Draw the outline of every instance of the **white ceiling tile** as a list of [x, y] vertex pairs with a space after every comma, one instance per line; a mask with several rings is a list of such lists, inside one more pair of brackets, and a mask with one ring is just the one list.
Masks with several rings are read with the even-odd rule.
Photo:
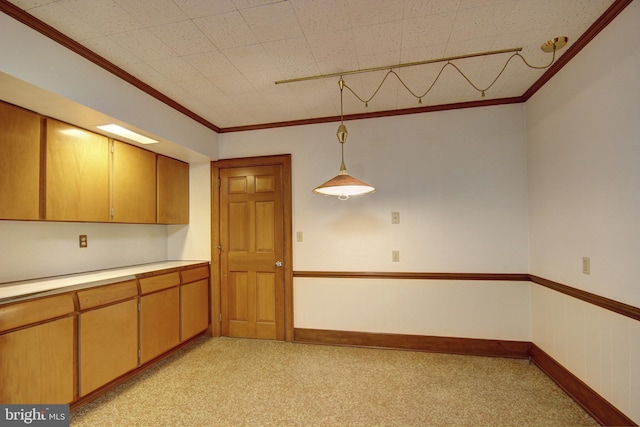
[[369, 25], [362, 27], [354, 28], [353, 32], [358, 56], [365, 55], [373, 55], [380, 52], [397, 52], [399, 57], [402, 39], [402, 21], [393, 21], [380, 24]]
[[195, 19], [194, 22], [215, 45], [219, 49], [224, 49], [243, 46], [258, 43], [258, 40], [242, 16], [238, 11], [237, 11]]
[[[255, 93], [255, 88], [243, 75], [236, 74], [232, 75], [218, 76], [213, 83], [221, 90], [221, 92], [227, 95], [241, 94], [245, 95]], [[248, 98], [243, 99], [248, 102], [250, 97]]]
[[241, 10], [244, 9], [262, 6], [283, 1], [284, 0], [232, 0], [236, 8]]
[[283, 79], [284, 73], [279, 69], [266, 69], [268, 70], [263, 70], [251, 72], [243, 74], [243, 75], [257, 90], [261, 91], [268, 90], [274, 90], [279, 87], [285, 87], [282, 85], [276, 85], [275, 82]]
[[205, 100], [207, 96], [225, 96], [222, 92], [213, 82], [206, 78], [201, 77], [183, 81], [179, 83], [181, 88], [182, 88], [187, 92], [199, 98], [202, 96]]
[[347, 29], [338, 31], [322, 36], [314, 37], [307, 37], [307, 41], [314, 57], [317, 62], [325, 62], [334, 61], [338, 62], [350, 58], [355, 58], [357, 53], [352, 29]]
[[199, 79], [203, 77], [197, 70], [180, 57], [172, 57], [151, 61], [148, 62], [154, 69], [174, 82], [181, 82], [195, 79]]
[[422, 17], [430, 15], [436, 15], [448, 12], [453, 12], [458, 10], [460, 5], [460, 0], [406, 0], [404, 3], [404, 18], [409, 18]]
[[111, 0], [60, 0], [57, 4], [65, 8], [75, 16], [77, 21], [81, 21], [90, 26], [101, 35], [106, 35], [130, 31], [140, 28], [140, 23], [118, 4]]
[[207, 52], [216, 50], [215, 46], [193, 22], [188, 20], [172, 23], [165, 25], [153, 27], [148, 29], [169, 47], [175, 51], [177, 55], [181, 56]]
[[197, 18], [220, 14], [237, 10], [232, 0], [173, 0], [176, 5], [190, 18]]
[[416, 18], [405, 19], [403, 23], [402, 49], [411, 49], [426, 45], [438, 45], [449, 41], [452, 28], [456, 18], [456, 13], [451, 12], [447, 13]]
[[486, 6], [460, 10], [457, 14], [451, 33], [450, 41], [470, 40], [492, 36], [497, 36], [502, 28], [513, 7], [513, 3], [499, 3]]
[[15, 0], [11, 2], [23, 10], [29, 10], [36, 7], [42, 6], [48, 4], [53, 3], [57, 0]]
[[[47, 23], [61, 32], [77, 41], [81, 41], [93, 38], [101, 37], [110, 32], [102, 28], [96, 27], [87, 22], [81, 20], [69, 10], [57, 2], [48, 4], [29, 9], [29, 13], [35, 17]], [[131, 28], [134, 28], [136, 24], [134, 22]]]
[[228, 49], [222, 51], [229, 61], [242, 73], [248, 73], [257, 70], [275, 68], [270, 57], [262, 45], [258, 44], [244, 46]]
[[[280, 80], [285, 80], [301, 78], [320, 75], [321, 73], [316, 64], [312, 63], [308, 63], [306, 64], [299, 64], [286, 67], [279, 68], [277, 70], [280, 75]], [[298, 82], [293, 84], [298, 85]]]
[[427, 61], [439, 59], [445, 56], [445, 49], [447, 48], [447, 44], [441, 44], [437, 45], [425, 45], [409, 49], [402, 49], [400, 63], [407, 63]]
[[385, 52], [374, 53], [369, 55], [358, 55], [358, 61], [359, 69], [365, 69], [381, 67], [385, 67], [395, 65], [400, 63], [400, 51], [387, 51]]
[[145, 27], [149, 27], [181, 21], [188, 18], [177, 5], [171, 0], [114, 0], [132, 16]]
[[324, 37], [328, 35], [351, 27], [351, 23], [349, 17], [349, 11], [346, 0], [296, 0], [292, 2], [296, 14], [305, 35], [312, 38]]
[[272, 60], [274, 65], [277, 67], [282, 67], [300, 64], [313, 63], [314, 59], [305, 39], [302, 37], [298, 37], [293, 39], [281, 40], [263, 43], [263, 47]]
[[245, 9], [240, 12], [246, 22], [260, 42], [265, 42], [302, 37], [303, 33], [292, 7], [289, 2], [280, 2], [259, 7]]
[[123, 48], [109, 37], [100, 37], [98, 38], [84, 40], [82, 44], [86, 47], [97, 53], [104, 58], [115, 64], [119, 64], [120, 67], [130, 64], [143, 62], [140, 58], [131, 52]]
[[403, 17], [403, 2], [399, 2], [384, 0], [348, 0], [349, 18], [353, 27], [359, 27], [380, 24], [392, 21], [401, 21]]
[[221, 75], [226, 75], [239, 72], [221, 51], [212, 51], [201, 54], [184, 56], [183, 59], [190, 64], [204, 76], [208, 78], [214, 78]]
[[110, 38], [124, 49], [129, 51], [140, 58], [144, 61], [151, 61], [175, 56], [174, 51], [165, 44], [149, 30], [139, 30], [111, 35]]

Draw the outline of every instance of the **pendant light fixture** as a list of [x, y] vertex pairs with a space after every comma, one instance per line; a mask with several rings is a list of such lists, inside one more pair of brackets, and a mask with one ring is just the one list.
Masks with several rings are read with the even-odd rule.
[[347, 200], [351, 196], [366, 194], [374, 192], [376, 188], [349, 175], [346, 168], [344, 160], [344, 144], [349, 134], [343, 121], [343, 95], [344, 81], [341, 76], [339, 81], [340, 95], [340, 115], [341, 121], [336, 134], [341, 147], [341, 162], [339, 174], [333, 178], [315, 188], [312, 193], [326, 195], [337, 196], [339, 200]]

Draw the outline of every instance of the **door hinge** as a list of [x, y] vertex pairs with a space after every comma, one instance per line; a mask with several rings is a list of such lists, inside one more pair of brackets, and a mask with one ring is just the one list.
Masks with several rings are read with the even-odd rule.
[[141, 305], [142, 304], [138, 303], [138, 310], [140, 313], [141, 309]]
[[219, 320], [218, 318], [220, 324], [222, 321], [222, 316], [220, 312], [219, 316]]
[[115, 214], [115, 209], [113, 208], [111, 208], [111, 217], [113, 218]]
[[222, 246], [219, 244], [217, 245], [218, 253], [221, 254], [222, 250]]

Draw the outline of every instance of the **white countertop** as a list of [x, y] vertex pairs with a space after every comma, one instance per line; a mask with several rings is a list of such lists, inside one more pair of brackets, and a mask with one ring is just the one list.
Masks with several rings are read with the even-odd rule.
[[137, 265], [68, 275], [0, 284], [0, 304], [33, 297], [97, 286], [135, 279], [135, 275], [156, 271], [189, 266], [209, 261], [168, 261]]

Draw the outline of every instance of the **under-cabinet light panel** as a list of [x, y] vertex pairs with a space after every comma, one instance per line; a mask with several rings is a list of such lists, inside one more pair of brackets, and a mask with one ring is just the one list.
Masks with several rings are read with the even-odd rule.
[[108, 124], [104, 125], [96, 126], [100, 129], [113, 134], [138, 142], [142, 144], [154, 144], [160, 142], [158, 141], [140, 134], [115, 124]]

